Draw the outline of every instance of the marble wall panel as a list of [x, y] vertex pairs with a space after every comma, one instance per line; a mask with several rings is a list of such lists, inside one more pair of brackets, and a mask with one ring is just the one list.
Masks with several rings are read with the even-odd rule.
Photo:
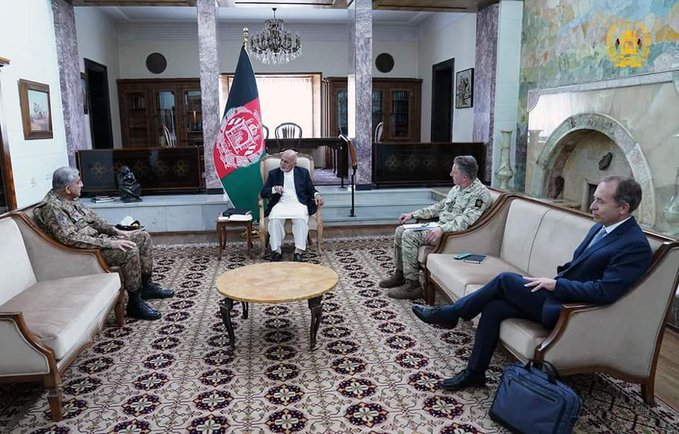
[[495, 93], [497, 64], [498, 26], [499, 4], [492, 4], [477, 13], [476, 40], [476, 51], [474, 89], [474, 115], [473, 142], [483, 142], [486, 146], [486, 162], [485, 173], [492, 174], [493, 137], [494, 121]]
[[69, 166], [76, 167], [75, 155], [77, 150], [86, 149], [87, 145], [85, 133], [85, 121], [82, 97], [79, 59], [76, 32], [74, 9], [72, 3], [62, 0], [51, 0], [52, 6], [60, 82], [60, 88]]
[[205, 163], [205, 180], [207, 189], [221, 189], [222, 185], [215, 168], [213, 157], [214, 146], [221, 122], [221, 115], [219, 111], [219, 76], [217, 42], [216, 17], [217, 12], [215, 2], [211, 0], [198, 0], [196, 5], [198, 14], [198, 34], [200, 69], [201, 94], [203, 125], [203, 132]]

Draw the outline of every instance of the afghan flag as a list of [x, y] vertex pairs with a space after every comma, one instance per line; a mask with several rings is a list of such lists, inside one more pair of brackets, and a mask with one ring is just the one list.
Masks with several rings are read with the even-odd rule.
[[263, 185], [260, 173], [260, 160], [264, 152], [265, 147], [262, 127], [260, 105], [254, 72], [244, 45], [241, 49], [238, 62], [214, 149], [213, 157], [217, 173], [231, 201], [236, 208], [250, 209], [255, 220], [259, 219], [258, 208], [258, 196]]

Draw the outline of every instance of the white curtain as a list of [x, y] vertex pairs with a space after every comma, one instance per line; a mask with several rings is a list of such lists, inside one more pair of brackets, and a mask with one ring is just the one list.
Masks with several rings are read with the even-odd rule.
[[262, 115], [262, 122], [270, 129], [270, 137], [273, 137], [276, 126], [285, 122], [294, 122], [302, 128], [302, 137], [312, 137], [313, 127], [313, 93], [312, 80], [310, 76], [303, 77], [295, 76], [286, 77], [282, 76], [256, 77]]

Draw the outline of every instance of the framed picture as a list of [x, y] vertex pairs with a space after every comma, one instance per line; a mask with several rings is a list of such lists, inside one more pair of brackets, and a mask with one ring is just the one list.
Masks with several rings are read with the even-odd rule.
[[19, 80], [19, 92], [24, 136], [26, 140], [52, 138], [53, 136], [51, 111], [49, 89], [49, 85], [39, 83], [25, 80]]
[[88, 102], [88, 94], [87, 77], [86, 73], [82, 72], [80, 73], [81, 79], [81, 90], [83, 101], [83, 111], [84, 115], [89, 113]]
[[468, 69], [457, 72], [456, 77], [456, 92], [455, 101], [456, 101], [455, 108], [471, 108], [473, 105], [473, 67]]

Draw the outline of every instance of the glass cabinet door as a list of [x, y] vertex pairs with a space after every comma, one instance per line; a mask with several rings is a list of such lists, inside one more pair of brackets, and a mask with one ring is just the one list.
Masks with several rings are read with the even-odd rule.
[[159, 91], [156, 93], [157, 115], [159, 129], [157, 142], [159, 146], [168, 147], [177, 146], [177, 128], [175, 102], [175, 93], [171, 91]]
[[378, 124], [383, 121], [383, 114], [382, 110], [383, 98], [382, 90], [377, 90], [373, 89], [372, 94], [372, 123], [373, 133]]
[[138, 92], [129, 92], [125, 94], [125, 102], [128, 115], [128, 120], [127, 133], [129, 136], [129, 142], [131, 147], [144, 147], [148, 146], [148, 129], [146, 112], [147, 104], [147, 94], [143, 91]]
[[[184, 102], [185, 126], [187, 133], [187, 137], [188, 143], [185, 145], [194, 146], [202, 145], [203, 137], [202, 108], [201, 99], [201, 90], [189, 90], [184, 92]], [[184, 145], [182, 142], [180, 145]]]
[[410, 93], [408, 90], [394, 90], [391, 94], [392, 105], [391, 108], [391, 119], [390, 132], [392, 137], [407, 137], [410, 135], [409, 126]]
[[[345, 88], [344, 90], [338, 90], [336, 94], [337, 107], [336, 108], [337, 118], [336, 120], [338, 129], [340, 129], [342, 134], [348, 134], [348, 92]], [[338, 132], [330, 132], [332, 136]]]

